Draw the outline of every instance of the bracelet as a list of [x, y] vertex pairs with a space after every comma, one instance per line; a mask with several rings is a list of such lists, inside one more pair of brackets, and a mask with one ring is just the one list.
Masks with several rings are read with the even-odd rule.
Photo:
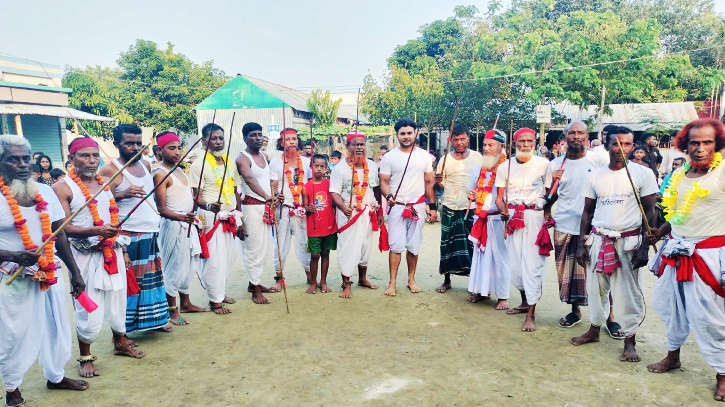
[[208, 211], [210, 210], [210, 203], [206, 203], [204, 209]]
[[430, 209], [436, 211], [437, 209], [437, 203], [430, 203], [428, 204], [429, 208]]
[[389, 200], [390, 199], [394, 196], [392, 195], [394, 194], [390, 193], [384, 197]]

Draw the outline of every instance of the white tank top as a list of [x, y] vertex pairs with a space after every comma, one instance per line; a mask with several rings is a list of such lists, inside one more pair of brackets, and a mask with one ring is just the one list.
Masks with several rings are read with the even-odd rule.
[[[111, 225], [110, 208], [110, 200], [113, 196], [110, 191], [102, 191], [96, 199], [97, 210], [101, 219], [107, 225]], [[81, 189], [70, 176], [65, 176], [63, 179], [69, 187], [73, 196], [70, 205], [71, 212], [75, 212], [87, 201]], [[73, 219], [72, 224], [76, 226], [89, 228], [94, 226], [94, 221], [90, 209], [86, 207]]]
[[[264, 191], [266, 194], [271, 195], [270, 176], [270, 170], [268, 162], [264, 168], [260, 168], [250, 154], [245, 151], [240, 152], [245, 155], [251, 162], [251, 171], [252, 177], [256, 179], [259, 185]], [[252, 191], [245, 181], [242, 178], [241, 185], [242, 193], [246, 196], [250, 196], [259, 200], [263, 200], [263, 198]]]
[[[166, 189], [166, 207], [171, 211], [182, 214], [190, 213], [193, 209], [194, 203], [191, 186], [190, 187], [188, 177], [182, 172], [184, 183], [176, 176], [176, 173], [172, 173], [170, 177], [172, 180], [172, 185]], [[165, 175], [168, 171], [163, 167], [159, 167], [157, 171], [162, 171]]]
[[[152, 208], [156, 207], [153, 194], [146, 200], [151, 204], [143, 204], [138, 207], [127, 221], [123, 224], [122, 230], [131, 232], [154, 233], [159, 232], [160, 217]], [[143, 186], [145, 193], [150, 192], [154, 187], [153, 177], [142, 162], [141, 164], [145, 174], [143, 178], [134, 177], [131, 173], [124, 169], [123, 173], [124, 177], [121, 183], [116, 190], [118, 192], [124, 191], [132, 187], [128, 180], [129, 178], [135, 186]], [[120, 219], [121, 221], [142, 198], [129, 198], [117, 201]], [[118, 169], [123, 166], [114, 158], [113, 163]]]

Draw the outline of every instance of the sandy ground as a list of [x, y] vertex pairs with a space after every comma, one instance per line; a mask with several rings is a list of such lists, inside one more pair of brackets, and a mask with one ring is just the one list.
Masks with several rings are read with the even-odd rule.
[[[341, 281], [333, 256], [330, 283], [334, 293], [309, 295], [304, 292], [304, 273], [292, 255], [288, 260], [288, 293], [291, 313], [287, 316], [282, 294], [270, 294], [271, 306], [254, 305], [246, 292], [247, 278], [239, 263], [229, 280], [228, 293], [239, 300], [230, 316], [186, 315], [191, 323], [169, 334], [147, 333], [132, 336], [149, 355], [141, 360], [112, 356], [111, 332], [105, 326], [100, 341], [93, 346], [102, 375], [90, 380], [91, 388], [86, 392], [48, 391], [39, 365], [33, 366], [21, 388], [29, 406], [133, 406], [142, 405], [205, 406], [248, 405], [386, 405], [435, 406], [491, 405], [512, 406], [539, 405], [559, 406], [652, 405], [713, 405], [714, 371], [704, 363], [691, 336], [682, 352], [683, 370], [658, 375], [647, 372], [646, 365], [661, 359], [666, 353], [663, 323], [651, 308], [637, 338], [642, 363], [619, 362], [622, 343], [603, 334], [602, 343], [571, 347], [568, 338], [583, 333], [587, 326], [583, 323], [571, 329], [558, 328], [556, 321], [568, 311], [558, 300], [556, 277], [551, 258], [543, 299], [538, 310], [538, 331], [529, 335], [520, 331], [523, 315], [509, 316], [493, 309], [493, 302], [466, 303], [467, 278], [453, 277], [454, 289], [443, 295], [432, 291], [442, 282], [438, 274], [438, 247], [440, 226], [427, 224], [417, 279], [424, 292], [414, 295], [405, 288], [405, 279], [399, 280], [397, 298], [384, 297], [382, 287], [388, 282], [387, 255], [376, 253], [370, 263], [370, 278], [382, 288], [375, 291], [355, 287], [353, 300], [338, 299]], [[203, 305], [207, 298], [198, 283], [193, 283], [192, 300]], [[78, 379], [77, 364], [74, 359], [67, 364], [67, 376]], [[648, 274], [646, 294], [649, 305], [655, 278]], [[272, 282], [272, 270], [269, 264], [262, 283]], [[73, 359], [79, 355], [74, 337]], [[518, 298], [512, 287], [512, 302]]]

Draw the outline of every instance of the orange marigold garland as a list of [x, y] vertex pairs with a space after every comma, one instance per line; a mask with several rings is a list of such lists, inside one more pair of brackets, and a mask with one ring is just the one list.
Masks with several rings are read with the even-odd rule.
[[[14, 225], [21, 237], [23, 243], [26, 250], [34, 250], [38, 248], [31, 238], [27, 225], [27, 221], [23, 216], [17, 201], [13, 195], [9, 187], [5, 183], [3, 177], [0, 177], [0, 189], [10, 208], [14, 219]], [[50, 285], [57, 283], [57, 279], [55, 276], [55, 271], [58, 267], [55, 262], [54, 257], [55, 238], [44, 247], [43, 254], [38, 259], [39, 270], [33, 275], [33, 279], [40, 282], [40, 289], [44, 291], [48, 290]], [[47, 212], [48, 203], [43, 199], [42, 195], [38, 192], [35, 197], [35, 209], [39, 214], [43, 236], [42, 237], [43, 241], [47, 240], [53, 233], [49, 214]]]
[[476, 189], [477, 193], [475, 213], [478, 217], [486, 216], [482, 208], [488, 195], [492, 192], [492, 188], [496, 178], [498, 168], [506, 159], [506, 155], [504, 152], [496, 165], [492, 170], [492, 174], [487, 185], [484, 186], [484, 181], [486, 177], [486, 173], [488, 170], [482, 166], [477, 182], [477, 187]]
[[351, 161], [350, 166], [352, 172], [352, 176], [353, 182], [355, 188], [356, 206], [357, 211], [362, 209], [362, 202], [367, 190], [369, 177], [369, 170], [367, 160], [365, 160], [363, 169], [364, 173], [363, 181], [361, 188], [357, 173], [357, 172], [354, 166], [354, 161]]
[[292, 172], [288, 164], [288, 160], [286, 154], [284, 154], [284, 171], [286, 175], [288, 182], [290, 190], [293, 196], [295, 206], [300, 206], [300, 200], [301, 192], [304, 186], [304, 170], [301, 157], [298, 153], [297, 160], [297, 164], [298, 178], [296, 187], [293, 181], [292, 176]]
[[[117, 236], [108, 239], [102, 240], [102, 244], [104, 259], [104, 263], [109, 265], [103, 267], [107, 270], [114, 270], [111, 264], [116, 262], [116, 257], [113, 248]], [[92, 196], [87, 187], [76, 173], [75, 169], [70, 169], [69, 174], [70, 178], [79, 186], [86, 200], [89, 200]], [[101, 226], [105, 223], [101, 218], [97, 206], [97, 201], [93, 200], [88, 206], [93, 218], [93, 222], [94, 226]], [[110, 206], [109, 210], [111, 219], [111, 224], [116, 226], [119, 222], [119, 210], [116, 202], [112, 195], [109, 200]], [[103, 187], [105, 182], [101, 176], [96, 173], [95, 179], [104, 189], [104, 191], [110, 191], [108, 186]], [[109, 271], [109, 274], [116, 274], [114, 273]]]

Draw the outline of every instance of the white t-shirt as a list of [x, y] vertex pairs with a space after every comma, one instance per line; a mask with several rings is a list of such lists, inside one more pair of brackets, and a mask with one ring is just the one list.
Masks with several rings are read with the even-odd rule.
[[[532, 156], [530, 160], [521, 165], [514, 157], [511, 163], [510, 178], [508, 186], [508, 202], [515, 205], [523, 204], [526, 205], [536, 205], [538, 209], [543, 208], [545, 201], [544, 197], [546, 189], [551, 186], [551, 174], [547, 173], [547, 168], [549, 161], [545, 158], [537, 156]], [[506, 187], [506, 183], [508, 168], [508, 159], [498, 167], [497, 177], [495, 183], [495, 187]]]
[[[464, 210], [468, 207], [467, 188], [472, 169], [476, 167], [480, 168], [483, 158], [481, 154], [471, 149], [469, 156], [462, 160], [456, 160], [449, 152], [445, 169], [443, 173], [444, 178], [442, 184], [444, 188], [443, 205], [452, 210]], [[440, 160], [438, 166], [438, 173], [440, 173], [443, 166], [443, 160]]]
[[[340, 195], [345, 205], [349, 205], [350, 201], [352, 181], [352, 172], [349, 163], [342, 161], [333, 167], [330, 179], [330, 192]], [[368, 185], [361, 205], [368, 205], [374, 202], [375, 198], [373, 188], [379, 186], [378, 171], [378, 166], [373, 162], [367, 159], [368, 169]], [[356, 169], [358, 180], [362, 183], [364, 179], [364, 169]]]
[[[626, 172], [624, 168], [618, 171], [613, 171], [608, 166], [595, 169], [588, 178], [583, 191], [585, 197], [597, 200], [596, 207], [592, 222], [593, 227], [604, 228], [616, 231], [626, 231], [638, 227], [642, 224], [642, 218], [639, 208]], [[651, 169], [635, 163], [629, 163], [628, 167], [639, 196], [645, 197], [659, 192], [657, 182]]]
[[[281, 183], [282, 189], [285, 199], [284, 204], [287, 206], [292, 206], [294, 202], [294, 198], [290, 189], [287, 177], [284, 173], [284, 164], [283, 157], [281, 156], [274, 159], [269, 163], [270, 173], [270, 179], [273, 181], [278, 181], [277, 190], [275, 194], [279, 193]], [[302, 165], [304, 171], [302, 183], [305, 183], [311, 179], [312, 173], [309, 158], [301, 156]], [[295, 171], [292, 169], [292, 177], [294, 182]], [[300, 204], [302, 204], [302, 199], [300, 194]]]
[[568, 159], [564, 160], [565, 156], [560, 156], [550, 162], [547, 169], [549, 178], [552, 178], [553, 172], [560, 169], [563, 161], [564, 172], [557, 187], [558, 198], [553, 216], [556, 223], [555, 229], [560, 232], [578, 236], [580, 229], [581, 216], [583, 212], [585, 199], [582, 193], [588, 177], [595, 169], [609, 164], [609, 160], [604, 156], [588, 150], [583, 158], [575, 160]]
[[404, 179], [402, 176], [410, 154], [402, 152], [399, 148], [395, 148], [384, 155], [380, 163], [379, 174], [390, 175], [390, 193], [395, 196], [402, 179], [403, 179], [403, 184], [397, 193], [396, 201], [404, 204], [417, 202], [425, 193], [425, 183], [424, 174], [433, 172], [432, 162], [430, 154], [424, 150], [419, 148], [414, 149], [407, 168]]
[[709, 196], [702, 198], [695, 198], [692, 208], [682, 225], [672, 225], [673, 230], [679, 237], [696, 238], [704, 238], [725, 235], [725, 222], [723, 218], [725, 214], [725, 164], [720, 164], [716, 169], [701, 177], [695, 178], [683, 177], [680, 183], [677, 187], [678, 197], [676, 208], [681, 204], [686, 193], [692, 189], [693, 182], [698, 182], [699, 186], [710, 191]]

